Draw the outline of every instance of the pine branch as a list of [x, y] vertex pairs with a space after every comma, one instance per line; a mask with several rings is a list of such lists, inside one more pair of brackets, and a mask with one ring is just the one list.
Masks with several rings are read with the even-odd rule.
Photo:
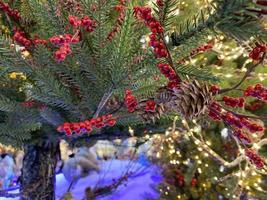
[[177, 6], [179, 2], [178, 0], [163, 0], [163, 7], [161, 7], [156, 4], [153, 5], [157, 7], [157, 8], [156, 12], [159, 18], [159, 20], [161, 24], [164, 28], [166, 33], [169, 33], [172, 27], [170, 25], [172, 24], [172, 20], [175, 18], [174, 11], [178, 9]]
[[21, 106], [16, 102], [13, 101], [1, 94], [0, 95], [0, 110], [6, 112], [13, 112], [18, 111], [23, 109], [22, 106]]
[[189, 76], [189, 77], [198, 79], [206, 81], [218, 82], [220, 80], [212, 74], [209, 70], [205, 69], [200, 69], [194, 66], [186, 65], [179, 65], [176, 67], [176, 71], [180, 74], [184, 76]]
[[212, 14], [212, 7], [208, 7], [202, 10], [197, 14], [193, 16], [191, 20], [188, 20], [184, 23], [180, 24], [179, 30], [179, 34], [177, 31], [172, 33], [171, 37], [173, 45], [176, 46], [178, 46], [182, 44], [187, 40], [188, 40], [197, 34], [198, 34], [206, 29], [211, 29], [213, 28], [215, 23], [214, 18], [214, 14]]

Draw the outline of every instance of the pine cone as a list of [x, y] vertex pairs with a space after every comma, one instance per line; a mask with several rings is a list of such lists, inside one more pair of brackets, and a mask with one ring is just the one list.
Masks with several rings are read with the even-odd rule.
[[157, 92], [155, 96], [155, 99], [154, 99], [157, 104], [161, 104], [162, 103], [164, 104], [171, 101], [173, 97], [173, 91], [167, 88], [168, 87], [163, 87], [161, 88], [157, 91]]
[[146, 108], [146, 102], [143, 102], [138, 105], [138, 113], [140, 117], [145, 121], [143, 122], [150, 123], [155, 123], [156, 119], [160, 119], [160, 118], [164, 112], [164, 108], [163, 104], [156, 104], [156, 106], [155, 111], [146, 111], [145, 106]]
[[197, 118], [198, 117], [206, 111], [206, 108], [212, 100], [212, 94], [209, 89], [208, 85], [206, 84], [201, 85], [197, 80], [193, 80], [193, 81], [188, 83], [186, 82], [182, 82], [179, 89], [177, 89], [173, 90], [173, 97], [171, 101], [165, 104], [167, 107], [171, 107], [171, 109], [181, 114], [184, 118], [189, 119]]

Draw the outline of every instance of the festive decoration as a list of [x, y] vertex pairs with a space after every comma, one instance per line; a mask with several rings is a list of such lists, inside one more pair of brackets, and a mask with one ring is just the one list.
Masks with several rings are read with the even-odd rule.
[[15, 35], [14, 33], [13, 39], [20, 44], [26, 47], [26, 48], [30, 47], [32, 43], [31, 40], [27, 39], [25, 35], [22, 31], [18, 30], [15, 30]]
[[223, 100], [225, 104], [226, 105], [234, 108], [238, 107], [242, 107], [240, 108], [244, 107], [245, 100], [243, 99], [245, 98], [234, 98], [226, 96], [225, 97], [224, 95]]
[[265, 102], [267, 102], [267, 88], [264, 87], [260, 84], [255, 85], [254, 87], [252, 86], [250, 86], [245, 90], [244, 95], [247, 96], [251, 96], [256, 98]]
[[[266, 61], [266, 24], [263, 20], [266, 14], [265, 3], [261, 1], [237, 1], [215, 0], [211, 1], [197, 0], [177, 1], [173, 0], [141, 1], [108, 0], [100, 1], [88, 1], [66, 0], [51, 1], [23, 0], [0, 5], [2, 33], [0, 57], [1, 75], [0, 113], [1, 123], [0, 142], [24, 147], [25, 153], [21, 178], [21, 199], [56, 199], [55, 177], [60, 167], [56, 167], [60, 158], [59, 141], [64, 139], [72, 146], [92, 146], [104, 139], [106, 144], [123, 147], [128, 142], [122, 141], [129, 137], [135, 141], [123, 156], [113, 148], [106, 157], [103, 152], [99, 158], [103, 162], [113, 158], [125, 159], [132, 164], [133, 158], [150, 167], [145, 158], [136, 156], [137, 147], [157, 149], [150, 154], [151, 161], [158, 162], [165, 177], [159, 191], [163, 199], [266, 199], [266, 189], [265, 185], [266, 167], [265, 135], [266, 105], [260, 109], [250, 111], [246, 105], [252, 105], [253, 97], [262, 102], [266, 103], [266, 70], [263, 66]], [[102, 188], [85, 186], [88, 199], [109, 193], [114, 189], [121, 189], [122, 180], [117, 184], [110, 183]], [[69, 183], [61, 186], [60, 197], [68, 190], [76, 197]], [[87, 174], [85, 169], [77, 166], [78, 175]], [[25, 80], [14, 73], [23, 73]]]
[[54, 55], [55, 59], [60, 62], [64, 61], [66, 58], [68, 54], [69, 56], [72, 52], [70, 46], [70, 44], [73, 44], [79, 42], [80, 38], [79, 39], [79, 35], [64, 34], [65, 35], [55, 36], [51, 37], [49, 40], [51, 43], [57, 45], [61, 47], [54, 53]]
[[117, 32], [119, 32], [120, 28], [122, 25], [125, 19], [126, 0], [120, 0], [120, 4], [117, 5], [116, 4], [115, 9], [119, 14], [115, 27], [112, 30], [108, 35], [108, 40], [112, 40]]
[[130, 90], [125, 90], [125, 94], [124, 101], [125, 104], [128, 109], [129, 112], [134, 112], [138, 104], [136, 98], [132, 95], [132, 91]]
[[256, 0], [255, 3], [259, 5], [267, 6], [267, 4], [266, 0]]
[[[214, 41], [213, 40], [208, 43], [203, 45], [202, 45], [197, 48], [192, 50], [190, 53], [189, 58], [192, 58], [193, 57], [200, 53], [202, 53], [212, 49], [214, 44]], [[188, 58], [184, 58], [180, 60], [176, 63], [179, 64], [185, 64], [187, 59], [188, 59]]]
[[8, 16], [12, 18], [16, 21], [20, 21], [21, 19], [21, 17], [19, 11], [15, 9], [10, 8], [10, 6], [6, 3], [5, 3], [2, 1], [0, 1], [0, 10], [1, 10], [7, 14]]
[[156, 104], [156, 102], [152, 100], [148, 100], [150, 101], [144, 102], [139, 103], [138, 108], [138, 115], [142, 118], [144, 122], [149, 123], [155, 123], [156, 119], [160, 119], [160, 118], [164, 112], [164, 105], [162, 104]]
[[[135, 17], [139, 19], [144, 20], [145, 24], [145, 25], [149, 27], [152, 33], [149, 36], [150, 40], [149, 44], [153, 49], [156, 58], [166, 58], [170, 56], [168, 52], [168, 50], [165, 44], [163, 36], [164, 29], [161, 25], [160, 22], [153, 17], [151, 12], [152, 12], [151, 8], [147, 7], [134, 7], [134, 13]], [[168, 64], [160, 63], [159, 62], [158, 67], [163, 74], [164, 75], [169, 79], [169, 83], [168, 86], [169, 88], [173, 88], [177, 87], [180, 82], [180, 78], [176, 73], [172, 66]]]
[[163, 75], [165, 75], [169, 80], [170, 81], [168, 85], [169, 88], [172, 89], [176, 87], [178, 87], [179, 83], [179, 79], [178, 76], [177, 76], [175, 71], [167, 64], [160, 63], [159, 62], [158, 67]]
[[245, 153], [246, 155], [256, 167], [260, 169], [264, 167], [265, 164], [264, 163], [263, 159], [260, 157], [253, 151], [249, 149], [246, 149]]
[[257, 43], [255, 48], [253, 49], [249, 55], [250, 58], [254, 60], [260, 60], [262, 57], [262, 53], [266, 53], [267, 51], [267, 46], [264, 44], [259, 44]]
[[99, 129], [100, 129], [106, 126], [113, 126], [116, 124], [116, 120], [112, 118], [112, 115], [110, 114], [106, 115], [104, 115], [100, 117], [96, 118], [92, 118], [91, 120], [87, 120], [82, 122], [74, 123], [67, 123], [67, 122], [62, 125], [60, 125], [57, 129], [58, 132], [64, 132], [67, 136], [71, 136], [74, 133], [79, 134], [86, 133], [90, 133], [92, 132], [94, 128]]

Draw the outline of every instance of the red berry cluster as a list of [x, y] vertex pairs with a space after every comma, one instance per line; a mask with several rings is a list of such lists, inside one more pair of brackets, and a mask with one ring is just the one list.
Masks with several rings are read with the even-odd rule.
[[80, 41], [80, 40], [79, 36], [75, 36], [70, 34], [63, 34], [65, 35], [54, 36], [49, 39], [49, 41], [53, 44], [61, 46], [61, 45], [65, 44], [76, 43]]
[[264, 127], [261, 126], [248, 120], [248, 119], [244, 117], [240, 117], [239, 119], [243, 126], [243, 127], [247, 128], [250, 132], [254, 133], [256, 132], [260, 132], [264, 131]]
[[87, 16], [86, 16], [82, 18], [81, 18], [74, 16], [70, 15], [68, 18], [70, 24], [76, 29], [79, 27], [83, 27], [87, 32], [93, 32], [96, 27], [96, 21], [92, 19], [91, 19]]
[[210, 106], [209, 107], [209, 111], [208, 116], [215, 121], [219, 121], [221, 120], [221, 116], [220, 115], [222, 111], [221, 105], [216, 102], [212, 102]]
[[195, 187], [198, 183], [198, 182], [197, 178], [192, 178], [191, 181], [190, 185], [193, 187]]
[[81, 25], [81, 21], [79, 17], [74, 16], [70, 15], [68, 18], [69, 23], [74, 27], [76, 28]]
[[249, 57], [254, 60], [260, 60], [262, 57], [262, 53], [263, 53], [267, 52], [267, 45], [265, 44], [259, 44], [257, 43], [255, 48], [250, 52]]
[[46, 40], [41, 39], [37, 36], [36, 35], [32, 41], [34, 45], [39, 45], [39, 44], [43, 45], [47, 45], [48, 41]]
[[210, 42], [201, 46], [200, 46], [192, 51], [191, 50], [190, 56], [195, 56], [197, 54], [205, 52], [213, 48], [214, 44], [213, 40], [212, 42], [211, 40]]
[[27, 39], [24, 32], [23, 32], [19, 30], [15, 30], [15, 35], [14, 33], [13, 39], [18, 43], [26, 47], [26, 48], [30, 46], [31, 46], [32, 43], [31, 40]]
[[55, 59], [60, 62], [64, 61], [66, 58], [68, 54], [69, 56], [72, 52], [72, 51], [69, 44], [63, 44], [54, 54]]
[[225, 104], [226, 105], [234, 108], [238, 107], [242, 108], [243, 106], [244, 108], [245, 100], [244, 98], [235, 98], [227, 96], [225, 96], [224, 95], [223, 100]]
[[248, 119], [247, 118], [237, 114], [230, 112], [226, 112], [222, 110], [221, 105], [216, 102], [213, 102], [209, 107], [209, 117], [216, 121], [220, 121], [223, 120], [227, 125], [237, 127], [235, 128], [241, 129], [245, 128], [249, 130], [249, 131], [253, 133], [257, 132], [261, 132], [265, 129], [261, 126], [257, 124], [252, 122]]
[[108, 35], [107, 39], [111, 41], [114, 37], [120, 30], [120, 28], [123, 23], [125, 19], [125, 12], [126, 0], [120, 0], [120, 4], [116, 5], [115, 8], [116, 11], [119, 12], [119, 16], [116, 22], [116, 24], [115, 26], [112, 30]]
[[215, 95], [220, 91], [220, 87], [216, 85], [212, 85], [210, 89], [210, 92], [214, 95]]
[[58, 126], [57, 131], [60, 132], [64, 132], [67, 136], [71, 136], [74, 133], [78, 134], [85, 133], [90, 133], [92, 132], [94, 128], [99, 129], [100, 129], [106, 126], [113, 126], [116, 124], [116, 120], [114, 118], [113, 119], [111, 114], [107, 114], [97, 118], [92, 118], [91, 120], [87, 120], [82, 122], [73, 123], [69, 123], [67, 122], [62, 125]]
[[178, 184], [178, 186], [183, 187], [185, 184], [185, 179], [183, 175], [179, 172], [176, 174], [176, 180]]
[[55, 36], [52, 37], [48, 40], [52, 43], [56, 45], [59, 45], [60, 47], [54, 54], [55, 59], [60, 62], [65, 60], [67, 56], [67, 55], [71, 54], [72, 50], [71, 52], [70, 44], [79, 42], [80, 40], [79, 36], [68, 34], [63, 34], [65, 35]]
[[231, 126], [234, 126], [240, 129], [242, 129], [244, 125], [241, 122], [239, 117], [230, 112], [225, 112], [227, 113], [222, 114], [222, 118], [225, 123]]
[[[193, 57], [200, 53], [206, 52], [207, 51], [213, 48], [214, 44], [214, 43], [213, 39], [212, 41], [197, 48], [192, 50], [189, 57]], [[176, 63], [181, 64], [185, 64], [185, 63], [188, 58], [184, 58], [180, 60]]]
[[2, 1], [0, 1], [0, 10], [2, 10], [4, 12], [10, 17], [17, 21], [19, 21], [21, 18], [19, 11], [15, 9], [10, 8], [10, 6]]
[[168, 53], [165, 46], [164, 42], [160, 39], [159, 35], [163, 33], [164, 31], [164, 30], [159, 21], [154, 18], [151, 13], [151, 8], [147, 7], [134, 7], [134, 13], [135, 17], [140, 19], [144, 20], [145, 24], [149, 27], [152, 33], [149, 37], [150, 37], [150, 47], [151, 45], [154, 49], [154, 52], [158, 59], [159, 58], [168, 57]]
[[256, 2], [255, 3], [259, 5], [267, 6], [267, 1], [265, 0], [256, 0]]
[[241, 130], [235, 130], [233, 133], [234, 136], [242, 142], [244, 142], [250, 144], [252, 142], [250, 138], [246, 135], [244, 133], [243, 134]]
[[245, 107], [247, 110], [254, 111], [259, 109], [263, 107], [265, 103], [263, 101], [257, 100], [250, 103], [251, 104], [246, 104]]
[[129, 112], [134, 112], [138, 104], [138, 103], [136, 99], [132, 94], [132, 91], [127, 89], [128, 90], [125, 90], [124, 104], [125, 104], [128, 109]]
[[169, 83], [168, 86], [169, 88], [173, 88], [178, 86], [180, 81], [179, 82], [179, 78], [176, 73], [171, 67], [169, 64], [160, 63], [157, 65], [159, 69], [164, 76], [169, 79]]
[[156, 3], [159, 7], [163, 7], [164, 5], [164, 4], [163, 0], [157, 0]]
[[263, 160], [257, 153], [250, 149], [246, 149], [245, 152], [245, 154], [250, 160], [258, 169], [262, 169], [264, 166], [265, 165]]
[[253, 88], [253, 86], [250, 86], [245, 90], [244, 95], [247, 96], [251, 96], [259, 99], [260, 100], [265, 101], [263, 102], [267, 102], [267, 88], [263, 87], [264, 86], [260, 84], [256, 84]]
[[155, 33], [153, 33], [149, 35], [150, 40], [149, 44], [152, 48], [153, 47], [154, 54], [155, 54], [157, 58], [161, 58], [165, 57], [164, 58], [168, 57], [168, 53], [166, 49], [165, 45], [162, 39], [159, 39]]
[[152, 100], [150, 100], [146, 102], [146, 104], [145, 111], [148, 112], [154, 112], [156, 109], [156, 102]]
[[[144, 20], [145, 24], [149, 27], [152, 33], [149, 36], [150, 40], [149, 45], [154, 48], [153, 49], [154, 53], [155, 54], [157, 58], [167, 58], [169, 55], [166, 47], [164, 41], [160, 38], [162, 38], [162, 34], [164, 30], [159, 21], [155, 19], [152, 15], [152, 11], [151, 8], [147, 7], [142, 7], [136, 6], [138, 7], [134, 7], [134, 13], [135, 17], [139, 19]], [[161, 71], [169, 80], [168, 86], [169, 88], [173, 88], [178, 87], [179, 83], [180, 83], [180, 79], [176, 73], [170, 65], [161, 63], [157, 65]]]

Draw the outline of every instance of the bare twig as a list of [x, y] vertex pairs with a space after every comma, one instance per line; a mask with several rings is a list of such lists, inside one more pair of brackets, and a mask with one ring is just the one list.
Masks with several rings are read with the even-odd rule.
[[114, 85], [112, 85], [109, 89], [103, 96], [98, 106], [98, 107], [93, 116], [94, 118], [98, 117], [101, 111], [109, 99], [112, 95], [113, 93]]
[[218, 93], [219, 94], [225, 93], [236, 89], [244, 82], [251, 73], [252, 72], [254, 71], [256, 67], [263, 63], [264, 60], [266, 56], [266, 53], [264, 53], [260, 61], [253, 65], [249, 68], [247, 70], [245, 74], [241, 80], [235, 85], [232, 87], [220, 90]]

